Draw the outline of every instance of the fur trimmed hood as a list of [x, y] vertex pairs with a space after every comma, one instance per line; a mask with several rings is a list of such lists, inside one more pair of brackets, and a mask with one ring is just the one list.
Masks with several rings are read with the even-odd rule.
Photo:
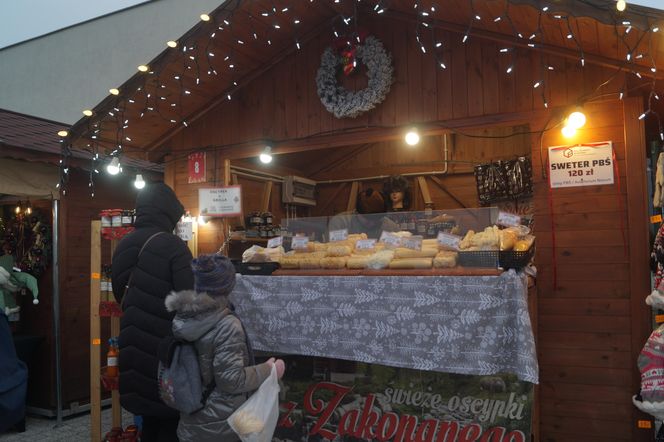
[[175, 312], [179, 314], [189, 314], [193, 315], [215, 309], [224, 308], [229, 304], [225, 297], [213, 297], [204, 292], [200, 294], [193, 290], [185, 290], [178, 292], [172, 292], [166, 297], [165, 302], [166, 309], [170, 312]]
[[173, 335], [177, 338], [183, 339], [187, 341], [194, 342], [213, 328], [221, 321], [226, 314], [225, 310], [228, 305], [228, 301], [226, 297], [213, 297], [205, 293], [198, 293], [192, 290], [185, 290], [187, 291], [173, 292], [165, 299], [166, 309], [170, 312], [176, 312], [176, 316], [173, 320], [172, 327]]

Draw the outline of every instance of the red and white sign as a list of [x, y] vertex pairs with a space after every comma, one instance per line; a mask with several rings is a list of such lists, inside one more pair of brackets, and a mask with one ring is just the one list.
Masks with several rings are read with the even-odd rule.
[[206, 182], [206, 156], [205, 152], [196, 152], [198, 153], [193, 153], [188, 156], [188, 184], [201, 183]]
[[549, 166], [550, 188], [556, 188], [614, 184], [614, 171], [612, 141], [604, 142], [582, 144], [569, 146], [561, 146], [549, 147]]
[[199, 189], [199, 206], [200, 214], [204, 216], [223, 217], [230, 217], [241, 216], [242, 209], [241, 186], [238, 185], [234, 186], [230, 186], [211, 188]]

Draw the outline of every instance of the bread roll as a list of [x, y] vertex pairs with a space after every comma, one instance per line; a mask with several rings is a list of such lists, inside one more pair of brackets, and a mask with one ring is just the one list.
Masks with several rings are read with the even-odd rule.
[[351, 247], [347, 245], [337, 245], [337, 243], [331, 243], [327, 249], [327, 257], [339, 257], [350, 256], [352, 251]]
[[296, 253], [309, 253], [314, 252], [316, 251], [315, 246], [316, 248], [315, 243], [310, 241], [305, 245], [307, 246], [303, 248], [293, 249]]
[[442, 251], [436, 255], [433, 261], [433, 268], [452, 268], [457, 266], [458, 253], [449, 251]]
[[344, 257], [325, 257], [320, 260], [320, 264], [322, 268], [327, 269], [342, 269], [346, 267], [346, 262], [348, 258]]
[[423, 246], [422, 250], [416, 250], [405, 248], [399, 248], [395, 249], [394, 259], [413, 258], [431, 258], [435, 256], [438, 252], [438, 248], [424, 248]]
[[516, 234], [512, 230], [504, 229], [506, 230], [501, 230], [499, 234], [500, 238], [500, 251], [508, 251], [513, 249], [517, 240]]
[[299, 267], [299, 259], [297, 258], [293, 255], [284, 255], [280, 260], [280, 265], [282, 269], [298, 269]]
[[356, 242], [355, 241], [359, 240], [368, 239], [367, 234], [365, 233], [361, 233], [359, 234], [352, 234], [348, 235], [348, 240], [352, 241]]
[[526, 235], [524, 238], [517, 241], [516, 242], [514, 247], [514, 251], [521, 251], [521, 252], [529, 250], [533, 243], [534, 243], [535, 237], [532, 235]]
[[394, 259], [390, 262], [389, 267], [391, 269], [426, 269], [432, 267], [432, 258], [406, 258], [402, 259]]
[[439, 246], [438, 240], [435, 238], [432, 238], [428, 239], [423, 239], [422, 244], [422, 248], [438, 248]]
[[321, 268], [321, 258], [311, 257], [307, 257], [303, 258], [298, 258], [299, 268], [302, 269], [317, 269]]
[[371, 256], [365, 255], [360, 256], [356, 255], [351, 255], [353, 256], [348, 257], [346, 263], [346, 267], [350, 269], [362, 269], [367, 268], [368, 263]]
[[235, 430], [239, 435], [246, 436], [250, 434], [256, 433], [260, 433], [264, 428], [264, 422], [257, 416], [250, 412], [243, 410], [236, 413], [233, 417], [233, 426]]

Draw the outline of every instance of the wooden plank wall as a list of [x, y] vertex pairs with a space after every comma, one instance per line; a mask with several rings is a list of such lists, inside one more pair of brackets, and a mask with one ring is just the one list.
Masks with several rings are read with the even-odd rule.
[[[66, 408], [72, 402], [88, 403], [89, 394], [89, 345], [90, 275], [90, 227], [92, 219], [98, 219], [100, 210], [110, 208], [134, 208], [136, 192], [129, 178], [121, 176], [111, 177], [106, 174], [100, 174], [95, 177], [95, 197], [91, 199], [88, 189], [88, 177], [86, 173], [71, 168], [67, 194], [62, 200], [61, 211], [61, 257], [60, 292], [62, 385], [63, 403]], [[107, 347], [107, 340], [110, 335], [110, 320], [102, 320], [102, 365], [105, 365], [105, 358]], [[110, 265], [110, 241], [102, 241], [102, 262]]]
[[[642, 303], [650, 284], [644, 271], [649, 247], [638, 232], [646, 230], [645, 192], [638, 193], [645, 181], [645, 166], [637, 160], [644, 154], [643, 127], [622, 116], [633, 115], [640, 105], [639, 99], [624, 103], [608, 96], [608, 100], [585, 105], [589, 124], [575, 141], [613, 141], [619, 164], [622, 186], [619, 192], [617, 185], [557, 190], [553, 198], [553, 218], [549, 206], [547, 182], [541, 170], [546, 146], [564, 144], [557, 128], [547, 132], [540, 141], [539, 132], [531, 135], [529, 143], [535, 168], [535, 190], [536, 232], [538, 236], [538, 328], [541, 371], [541, 427], [542, 441], [594, 440], [649, 440], [650, 432], [636, 429], [637, 415], [629, 397], [638, 387], [636, 356], [649, 331], [646, 306]], [[588, 66], [582, 70], [578, 61], [517, 49], [513, 75], [504, 73], [511, 60], [494, 44], [471, 37], [464, 46], [460, 36], [441, 32], [448, 70], [436, 70], [434, 57], [415, 48], [413, 27], [398, 21], [384, 19], [362, 23], [382, 40], [393, 56], [396, 81], [388, 97], [378, 108], [355, 119], [337, 120], [322, 107], [317, 96], [314, 79], [322, 51], [330, 43], [327, 31], [308, 43], [305, 47], [235, 94], [234, 99], [215, 108], [167, 143], [174, 150], [211, 145], [232, 145], [264, 139], [287, 140], [356, 128], [403, 127], [416, 123], [432, 122], [443, 127], [454, 121], [480, 131], [499, 122], [512, 126], [527, 124], [532, 132], [557, 126], [567, 106], [598, 91], [605, 94], [623, 88], [624, 76], [604, 67]], [[337, 178], [339, 173], [376, 175], [395, 170], [392, 163], [409, 160], [396, 149], [378, 145], [344, 165], [317, 176]], [[478, 163], [504, 152], [505, 146], [495, 145], [496, 139], [466, 139], [456, 135], [456, 156]], [[186, 161], [178, 161], [176, 167], [175, 190], [189, 208], [197, 211], [197, 187], [186, 183]], [[473, 203], [471, 177], [445, 177], [464, 202]], [[335, 155], [331, 149], [309, 161], [291, 165], [307, 174], [324, 166]], [[203, 252], [218, 249], [221, 239], [220, 230], [210, 227], [201, 234]], [[551, 228], [552, 221], [556, 229], [558, 289], [554, 291]], [[544, 78], [549, 110], [544, 110], [540, 92], [532, 84]], [[434, 198], [439, 208], [450, 207], [451, 202], [436, 191]], [[345, 206], [341, 193], [329, 209], [334, 212]], [[617, 47], [616, 38], [607, 34], [603, 40], [604, 45]], [[247, 196], [253, 200], [259, 189], [247, 183]], [[622, 238], [621, 220], [627, 232], [627, 256]], [[356, 137], [357, 146], [363, 143], [361, 130]], [[613, 76], [613, 80], [598, 90], [600, 84]]]

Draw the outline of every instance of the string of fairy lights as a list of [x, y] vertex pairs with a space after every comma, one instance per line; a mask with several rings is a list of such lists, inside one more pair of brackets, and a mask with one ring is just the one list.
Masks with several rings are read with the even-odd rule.
[[[180, 67], [173, 70], [172, 58], [163, 59], [169, 61], [169, 69], [162, 68], [161, 58], [154, 61], [155, 66], [144, 64], [138, 66], [138, 82], [134, 77], [123, 86], [109, 89], [110, 106], [104, 111], [82, 110], [88, 124], [79, 138], [87, 140], [87, 149], [91, 154], [88, 188], [91, 197], [95, 195], [95, 177], [103, 168], [112, 175], [122, 172], [122, 158], [127, 151], [126, 144], [132, 143], [131, 130], [145, 116], [154, 116], [174, 126], [190, 126], [185, 111], [187, 99], [196, 94], [202, 84], [223, 79], [230, 85], [221, 95], [230, 101], [241, 86], [239, 73], [240, 52], [257, 44], [267, 47], [274, 45], [278, 34], [290, 36], [294, 51], [302, 50], [304, 35], [303, 21], [288, 1], [272, 1], [269, 7], [255, 15], [240, 6], [242, 0], [233, 0], [213, 14], [201, 13], [199, 31], [186, 34], [182, 39], [166, 41], [167, 57], [180, 58]], [[512, 75], [516, 69], [518, 57], [523, 48], [534, 50], [546, 44], [543, 23], [545, 18], [561, 21], [565, 38], [577, 49], [579, 67], [586, 68], [586, 54], [580, 40], [578, 24], [569, 13], [554, 12], [554, 8], [544, 0], [537, 2], [538, 20], [527, 29], [519, 29], [513, 18], [510, 1], [498, 0], [504, 5], [499, 14], [493, 17], [481, 16], [476, 6], [477, 0], [467, 0], [470, 7], [468, 23], [460, 39], [464, 45], [474, 38], [474, 31], [483, 23], [505, 23], [515, 44], [499, 47], [499, 57], [507, 59], [504, 75]], [[657, 122], [661, 139], [664, 143], [664, 132], [660, 116], [653, 108], [661, 96], [656, 92], [657, 67], [652, 37], [659, 32], [658, 24], [646, 19], [646, 27], [640, 24], [640, 37], [635, 41], [630, 35], [636, 26], [624, 12], [628, 8], [624, 0], [615, 2], [615, 33], [627, 56], [613, 76], [599, 85], [596, 92], [622, 72], [635, 75], [640, 80], [646, 75], [639, 72], [647, 59], [650, 66], [650, 91], [645, 112], [638, 119], [652, 118]], [[440, 6], [443, 2], [413, 0], [412, 12], [417, 21], [413, 37], [421, 53], [433, 55], [438, 69], [445, 70], [453, 63], [449, 41], [445, 41], [435, 20], [442, 14]], [[390, 0], [309, 0], [308, 8], [320, 4], [327, 9], [343, 7], [346, 14], [340, 12], [330, 21], [331, 37], [346, 39], [349, 44], [361, 42], [361, 15], [386, 15], [390, 10]], [[551, 85], [548, 77], [550, 72], [561, 69], [540, 58], [540, 66], [532, 86], [541, 99], [543, 108], [548, 108]], [[72, 157], [72, 149], [68, 131], [60, 131], [61, 152], [59, 188], [65, 196]], [[579, 97], [577, 109], [559, 123], [565, 136], [572, 136], [585, 122], [581, 107], [593, 96]], [[115, 140], [101, 140], [102, 128], [115, 128]], [[142, 188], [145, 183], [140, 172], [135, 181], [136, 188]], [[617, 95], [622, 101], [628, 88], [624, 85]], [[130, 109], [139, 116], [131, 121], [127, 116]], [[168, 95], [168, 90], [179, 90], [179, 95]], [[200, 31], [205, 31], [207, 38], [200, 39]], [[260, 158], [271, 156], [267, 149]], [[111, 145], [111, 150], [101, 147]]]

